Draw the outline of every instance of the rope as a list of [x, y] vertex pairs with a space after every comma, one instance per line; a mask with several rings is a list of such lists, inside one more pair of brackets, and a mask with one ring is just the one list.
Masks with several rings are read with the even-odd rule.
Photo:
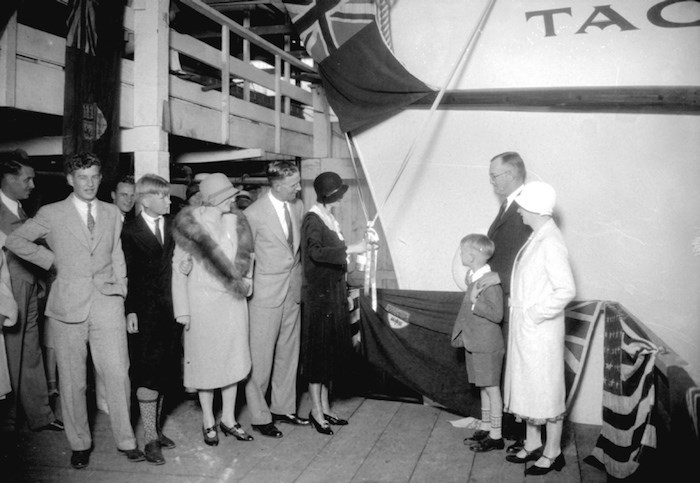
[[393, 51], [390, 20], [390, 13], [392, 0], [377, 0], [377, 14], [380, 31], [388, 48]]
[[466, 61], [470, 58], [473, 51], [473, 43], [479, 37], [488, 18], [495, 4], [496, 0], [491, 0], [483, 12], [476, 29], [474, 30], [461, 51], [459, 58], [439, 92], [432, 105], [428, 115], [419, 131], [419, 135], [415, 137], [408, 150], [393, 182], [383, 202], [380, 206], [369, 226], [373, 226], [381, 211], [390, 197], [408, 163], [409, 160], [419, 140], [423, 140], [421, 134], [427, 132], [426, 128], [444, 95], [447, 88], [458, 68]]

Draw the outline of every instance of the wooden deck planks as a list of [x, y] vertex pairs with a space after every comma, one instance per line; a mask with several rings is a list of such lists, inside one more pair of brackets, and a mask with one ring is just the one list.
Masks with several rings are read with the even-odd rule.
[[[216, 447], [205, 446], [201, 433], [201, 411], [194, 401], [183, 401], [172, 411], [166, 422], [165, 433], [178, 443], [177, 449], [163, 450], [167, 463], [161, 466], [128, 462], [124, 456], [116, 452], [107, 414], [97, 413], [94, 420], [95, 446], [88, 469], [77, 471], [69, 467], [70, 451], [63, 433], [19, 431], [18, 436], [18, 454], [8, 460], [15, 465], [9, 481], [85, 482], [195, 482], [292, 483], [393, 482], [430, 483], [523, 482], [604, 483], [606, 474], [583, 462], [595, 443], [600, 427], [565, 424], [563, 443], [567, 465], [563, 470], [541, 477], [524, 477], [525, 466], [505, 462], [505, 450], [474, 454], [461, 441], [473, 431], [451, 427], [450, 421], [459, 417], [439, 408], [420, 404], [355, 397], [336, 402], [334, 406], [340, 416], [349, 419], [349, 426], [334, 427], [334, 436], [319, 435], [312, 427], [278, 425], [285, 435], [282, 439], [266, 438], [253, 431], [254, 442], [240, 442], [231, 437], [225, 438], [220, 434], [220, 444]], [[238, 419], [246, 430], [250, 430], [249, 414], [244, 408]], [[144, 444], [140, 428], [136, 431], [139, 443]], [[299, 413], [306, 417], [308, 406]]]

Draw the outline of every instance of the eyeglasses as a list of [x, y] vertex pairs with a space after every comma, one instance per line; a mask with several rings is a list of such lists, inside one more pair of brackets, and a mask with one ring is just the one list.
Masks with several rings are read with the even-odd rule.
[[507, 173], [509, 173], [513, 170], [509, 169], [497, 174], [489, 174], [491, 181], [494, 181], [499, 177]]

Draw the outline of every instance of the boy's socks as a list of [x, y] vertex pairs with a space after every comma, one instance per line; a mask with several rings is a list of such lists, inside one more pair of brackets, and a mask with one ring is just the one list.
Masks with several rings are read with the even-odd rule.
[[479, 428], [481, 430], [489, 431], [491, 427], [491, 422], [490, 409], [481, 408], [481, 424]]
[[490, 438], [495, 439], [502, 439], [502, 416], [498, 416], [490, 415], [490, 427], [489, 434]]

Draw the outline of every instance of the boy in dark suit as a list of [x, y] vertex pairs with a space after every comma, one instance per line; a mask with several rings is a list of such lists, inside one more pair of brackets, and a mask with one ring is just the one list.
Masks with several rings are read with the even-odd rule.
[[461, 241], [461, 257], [463, 265], [470, 269], [467, 275], [467, 290], [452, 332], [452, 346], [465, 348], [465, 359], [469, 382], [480, 388], [482, 417], [481, 426], [472, 436], [470, 449], [477, 452], [482, 452], [505, 448], [501, 432], [503, 404], [500, 388], [500, 381], [505, 350], [500, 325], [503, 319], [503, 293], [498, 277], [488, 277], [489, 283], [476, 284], [478, 280], [491, 271], [487, 262], [494, 252], [495, 245], [486, 235], [472, 234], [464, 237]]
[[164, 216], [170, 211], [170, 185], [163, 177], [147, 173], [136, 182], [136, 198], [142, 208], [140, 214], [125, 224], [121, 236], [127, 266], [128, 292], [125, 304], [131, 359], [131, 375], [140, 409], [146, 444], [144, 450], [146, 460], [154, 465], [166, 463], [160, 448], [173, 448], [176, 444], [162, 433], [161, 418], [163, 394], [178, 371], [178, 353], [179, 325], [175, 323], [172, 315], [171, 276], [171, 262], [174, 246], [170, 231], [170, 220]]

